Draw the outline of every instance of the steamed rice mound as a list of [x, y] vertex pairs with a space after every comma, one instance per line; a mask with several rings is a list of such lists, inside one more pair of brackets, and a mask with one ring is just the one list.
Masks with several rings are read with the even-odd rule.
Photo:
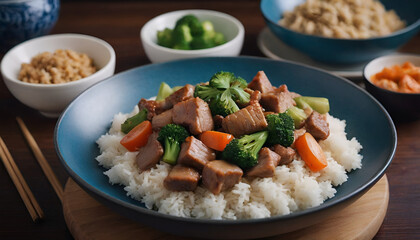
[[336, 191], [334, 187], [342, 184], [348, 180], [347, 172], [360, 168], [362, 157], [359, 153], [362, 148], [361, 144], [355, 139], [348, 140], [345, 131], [346, 122], [341, 120], [328, 115], [327, 119], [330, 127], [330, 136], [320, 143], [327, 157], [328, 166], [317, 173], [310, 171], [300, 157], [296, 159], [289, 165], [278, 166], [272, 178], [256, 178], [251, 181], [245, 177], [231, 189], [215, 195], [199, 185], [194, 192], [173, 192], [166, 189], [162, 184], [171, 169], [171, 165], [161, 162], [150, 170], [140, 173], [135, 160], [137, 152], [129, 152], [119, 143], [124, 135], [120, 130], [121, 124], [129, 117], [137, 113], [137, 105], [131, 114], [115, 114], [110, 131], [97, 140], [101, 153], [96, 159], [100, 165], [108, 169], [104, 173], [109, 179], [109, 183], [122, 185], [128, 196], [144, 203], [147, 208], [154, 209], [162, 213], [183, 217], [214, 219], [239, 219], [260, 218], [281, 215], [321, 205], [326, 199], [334, 197]]

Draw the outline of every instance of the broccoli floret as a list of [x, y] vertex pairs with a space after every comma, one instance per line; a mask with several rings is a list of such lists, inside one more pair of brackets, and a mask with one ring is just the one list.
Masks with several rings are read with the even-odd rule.
[[236, 79], [232, 82], [231, 83], [231, 87], [239, 87], [243, 89], [247, 88], [248, 84], [246, 80], [241, 77], [236, 77]]
[[245, 92], [244, 89], [247, 85], [245, 80], [243, 78], [237, 77], [231, 72], [225, 72], [221, 71], [213, 75], [209, 82], [209, 85], [200, 85], [196, 86], [195, 93], [195, 97], [199, 97], [204, 100], [208, 102], [213, 115], [219, 115], [226, 116], [239, 110], [237, 103], [244, 104], [248, 103], [250, 99], [249, 93]]
[[204, 29], [201, 22], [200, 22], [196, 16], [192, 15], [185, 15], [176, 22], [176, 26], [175, 27], [183, 25], [187, 25], [190, 28], [192, 37], [193, 36], [202, 36], [204, 32]]
[[209, 83], [209, 85], [215, 88], [222, 89], [228, 89], [233, 97], [233, 99], [241, 104], [245, 104], [249, 102], [250, 98], [250, 97], [249, 93], [245, 92], [244, 89], [247, 85], [247, 83], [244, 79], [240, 77], [235, 77], [234, 73], [228, 72], [224, 72], [222, 71], [215, 74], [214, 74]]
[[254, 166], [258, 163], [258, 153], [259, 151], [266, 141], [268, 136], [268, 131], [263, 131], [248, 135], [244, 135], [243, 137], [234, 139], [227, 145], [222, 153], [222, 158], [236, 165], [245, 170], [250, 168]]
[[293, 143], [294, 139], [294, 120], [290, 116], [285, 113], [281, 113], [277, 114], [272, 114], [265, 116], [268, 124], [267, 128], [269, 133], [267, 141], [267, 145], [271, 146], [277, 144], [279, 144], [285, 147], [289, 147]]
[[180, 146], [189, 135], [188, 131], [183, 127], [179, 125], [173, 124], [169, 124], [160, 129], [158, 139], [164, 146], [164, 150], [163, 161], [172, 165], [176, 164], [177, 159], [181, 148]]
[[229, 91], [225, 91], [215, 99], [211, 101], [209, 106], [212, 113], [212, 115], [219, 115], [226, 116], [231, 114], [239, 110], [239, 108], [235, 102], [232, 97], [232, 95]]
[[126, 134], [139, 124], [147, 119], [147, 109], [144, 108], [135, 115], [125, 120], [123, 124], [121, 124], [121, 131]]
[[190, 44], [191, 45], [191, 49], [202, 49], [211, 48], [215, 46], [216, 46], [213, 40], [213, 39], [205, 37], [206, 36], [196, 36], [198, 37], [194, 37]]
[[226, 43], [226, 42], [225, 38], [223, 34], [219, 32], [216, 32], [213, 37], [213, 41], [215, 46], [222, 45], [222, 44]]
[[230, 87], [231, 85], [231, 83], [235, 82], [236, 78], [234, 74], [230, 72], [227, 72], [222, 71], [218, 72], [212, 76], [209, 82], [209, 85], [212, 87], [220, 89], [226, 89]]
[[174, 44], [174, 48], [177, 47], [179, 47], [176, 49], [184, 49], [188, 48], [189, 50], [190, 46], [189, 45], [193, 38], [191, 34], [191, 31], [188, 25], [179, 25], [173, 30]]
[[211, 48], [226, 42], [223, 33], [215, 32], [213, 24], [209, 21], [205, 21], [201, 23], [196, 16], [190, 14], [184, 16], [177, 20], [176, 24], [173, 30], [166, 28], [163, 30], [157, 32], [157, 43], [162, 46], [175, 49], [187, 50], [194, 49], [192, 50]]
[[214, 29], [214, 25], [211, 23], [213, 22], [211, 22], [207, 20], [208, 21], [203, 21], [202, 24], [204, 32], [204, 35], [209, 38], [213, 38], [215, 34], [216, 33]]
[[174, 41], [172, 33], [173, 32], [171, 29], [167, 28], [163, 29], [165, 30], [159, 31], [157, 33], [157, 41], [158, 45], [170, 48], [173, 46]]
[[295, 128], [299, 128], [306, 119], [307, 117], [306, 113], [301, 109], [294, 106], [293, 106], [288, 109], [287, 109], [285, 113], [289, 115], [294, 121]]
[[194, 96], [194, 97], [198, 97], [207, 102], [209, 102], [213, 99], [215, 99], [223, 93], [223, 91], [216, 88], [214, 88], [208, 85], [198, 85], [195, 87]]

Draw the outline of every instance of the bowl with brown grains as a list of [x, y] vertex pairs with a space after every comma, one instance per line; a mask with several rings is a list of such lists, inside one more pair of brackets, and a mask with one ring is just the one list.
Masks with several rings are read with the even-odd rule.
[[27, 41], [11, 49], [3, 58], [0, 66], [3, 79], [10, 92], [21, 102], [30, 107], [38, 110], [44, 115], [48, 117], [58, 117], [60, 114], [73, 99], [83, 91], [92, 85], [114, 74], [115, 66], [115, 52], [111, 45], [104, 41], [95, 37], [79, 34], [58, 34], [38, 38]]

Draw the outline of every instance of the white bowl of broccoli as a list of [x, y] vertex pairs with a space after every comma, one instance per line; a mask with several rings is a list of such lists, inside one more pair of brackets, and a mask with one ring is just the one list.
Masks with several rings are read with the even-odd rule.
[[209, 56], [237, 56], [239, 55], [243, 45], [245, 29], [239, 20], [227, 14], [215, 11], [207, 10], [181, 10], [163, 14], [156, 17], [147, 22], [140, 31], [140, 36], [144, 50], [150, 61], [155, 63], [181, 59]]

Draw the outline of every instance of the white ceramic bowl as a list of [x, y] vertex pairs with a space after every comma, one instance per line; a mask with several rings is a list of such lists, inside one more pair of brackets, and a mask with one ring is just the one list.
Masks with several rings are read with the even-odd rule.
[[[48, 117], [58, 117], [70, 102], [83, 91], [92, 85], [114, 74], [115, 66], [115, 52], [111, 45], [100, 39], [90, 36], [78, 34], [56, 34], [37, 38], [21, 43], [10, 50], [3, 58], [0, 66], [3, 79], [10, 92], [21, 102], [30, 107], [38, 110], [44, 115]], [[45, 51], [52, 52], [58, 49], [70, 49], [81, 53], [85, 53], [93, 59], [94, 63], [99, 70], [88, 77], [72, 82], [59, 84], [36, 84], [23, 82], [17, 79], [22, 63], [29, 63], [34, 56]]]
[[[147, 22], [142, 28], [140, 32], [140, 37], [146, 54], [151, 61], [155, 63], [181, 59], [209, 56], [235, 56], [239, 55], [243, 45], [245, 29], [239, 20], [227, 14], [215, 11], [207, 10], [181, 10], [179, 11], [169, 12], [156, 17]], [[193, 50], [178, 50], [164, 47], [157, 45], [157, 31], [165, 28], [169, 28], [173, 29], [177, 20], [187, 14], [193, 14], [201, 21], [208, 20], [212, 22], [216, 31], [223, 33], [226, 39], [226, 43], [209, 49]]]

